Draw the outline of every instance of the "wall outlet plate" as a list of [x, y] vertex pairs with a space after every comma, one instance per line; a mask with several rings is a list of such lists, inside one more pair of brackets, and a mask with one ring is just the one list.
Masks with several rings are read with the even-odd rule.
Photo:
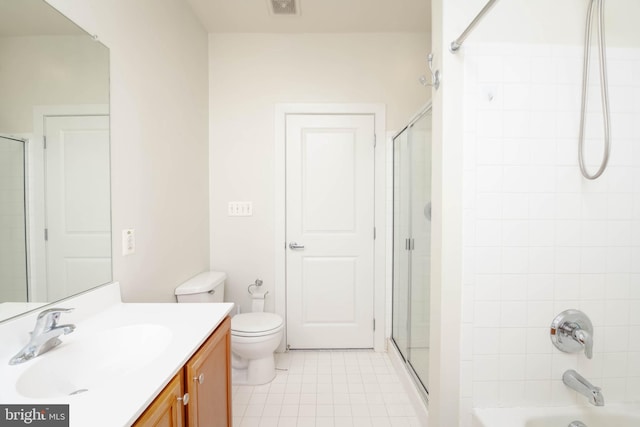
[[252, 216], [252, 201], [232, 201], [228, 203], [228, 216]]
[[125, 256], [135, 253], [135, 229], [123, 229], [122, 232], [122, 255]]

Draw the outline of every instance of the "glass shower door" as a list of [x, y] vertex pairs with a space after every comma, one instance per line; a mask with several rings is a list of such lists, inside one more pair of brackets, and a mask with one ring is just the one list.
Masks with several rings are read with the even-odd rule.
[[394, 229], [393, 258], [393, 317], [392, 322], [393, 328], [392, 337], [400, 352], [406, 360], [409, 347], [409, 286], [410, 258], [407, 250], [407, 237], [410, 233], [409, 211], [410, 195], [409, 190], [410, 174], [409, 140], [407, 132], [403, 132], [394, 141], [394, 186], [393, 196], [394, 204], [393, 225]]
[[394, 138], [393, 229], [393, 287], [392, 340], [405, 361], [410, 372], [426, 397], [428, 393], [429, 344], [431, 233], [431, 112], [429, 107], [408, 125], [406, 129]]
[[27, 270], [26, 216], [25, 159], [25, 142], [16, 139], [0, 136], [0, 277], [0, 303], [7, 302], [24, 302], [28, 301]]
[[423, 386], [427, 390], [429, 362], [429, 323], [431, 240], [431, 114], [426, 114], [413, 124], [409, 132], [411, 159], [411, 207], [410, 224], [412, 243], [411, 252], [410, 295], [411, 295], [409, 312], [411, 316], [409, 323], [410, 348], [408, 356], [409, 362]]

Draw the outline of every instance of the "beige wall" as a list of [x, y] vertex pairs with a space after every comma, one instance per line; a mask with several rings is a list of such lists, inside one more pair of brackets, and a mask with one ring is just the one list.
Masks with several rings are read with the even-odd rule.
[[108, 50], [88, 36], [77, 36], [68, 36], [0, 37], [0, 63], [5, 64], [0, 70], [0, 132], [7, 134], [27, 134], [33, 131], [33, 106], [50, 105], [107, 104], [109, 99], [109, 57]]
[[[142, 1], [110, 0], [49, 0], [49, 2], [110, 48], [111, 72], [112, 206], [113, 218], [114, 279], [121, 283], [124, 301], [174, 301], [173, 289], [180, 282], [207, 268], [209, 263], [207, 100], [207, 35], [186, 3], [179, 0]], [[121, 256], [121, 231], [125, 228], [136, 228], [136, 253], [126, 257]]]
[[[429, 35], [424, 33], [388, 34], [210, 34], [210, 53], [211, 193], [211, 267], [228, 273], [227, 299], [242, 304], [242, 309], [247, 310], [249, 306], [247, 286], [257, 278], [264, 279], [265, 287], [271, 292], [267, 302], [267, 310], [273, 310], [275, 297], [274, 234], [274, 105], [280, 103], [386, 103], [387, 130], [398, 130], [428, 99], [430, 91], [421, 86], [416, 79], [426, 71], [426, 55], [430, 49]], [[227, 217], [227, 202], [236, 200], [253, 201], [253, 217]]]

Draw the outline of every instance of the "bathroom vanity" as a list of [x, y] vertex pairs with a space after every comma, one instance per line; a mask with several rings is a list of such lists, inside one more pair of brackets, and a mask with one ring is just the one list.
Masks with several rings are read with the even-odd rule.
[[75, 331], [61, 337], [61, 345], [29, 361], [12, 366], [7, 363], [28, 342], [38, 311], [0, 324], [0, 395], [1, 404], [36, 405], [69, 404], [70, 427], [103, 426], [107, 427], [155, 425], [161, 419], [161, 425], [182, 426], [230, 426], [230, 321], [228, 316], [234, 305], [229, 303], [196, 304], [146, 303], [121, 303], [119, 284], [113, 283], [59, 303], [55, 307], [76, 309], [61, 316], [60, 323], [75, 324]]
[[173, 427], [184, 426], [231, 427], [231, 403], [230, 318], [226, 317], [222, 323], [155, 399], [135, 423], [135, 427], [162, 425]]

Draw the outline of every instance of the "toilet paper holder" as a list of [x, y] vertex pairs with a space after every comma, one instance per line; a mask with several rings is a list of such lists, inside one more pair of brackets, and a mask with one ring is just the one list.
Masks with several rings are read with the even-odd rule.
[[[261, 279], [256, 279], [254, 283], [250, 284], [247, 289], [247, 290], [249, 294], [253, 294], [254, 293], [256, 289], [251, 289], [255, 287], [259, 288], [262, 286], [263, 282]], [[268, 294], [268, 290], [264, 295], [266, 296]]]

